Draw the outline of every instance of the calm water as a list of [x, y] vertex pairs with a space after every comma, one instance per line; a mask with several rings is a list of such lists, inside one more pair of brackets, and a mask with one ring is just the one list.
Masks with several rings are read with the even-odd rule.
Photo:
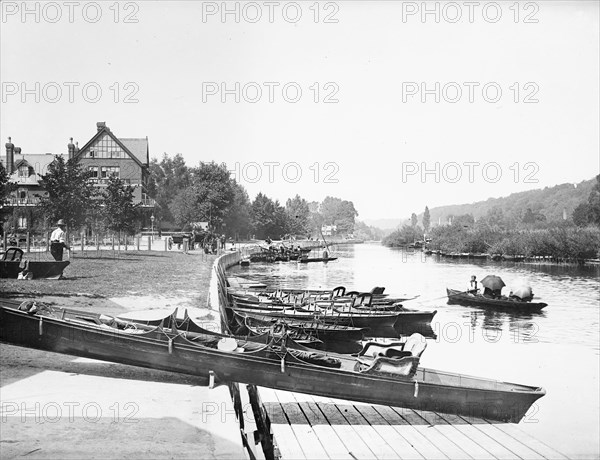
[[[437, 338], [428, 340], [428, 347], [421, 360], [422, 366], [544, 387], [548, 394], [540, 399], [519, 425], [524, 430], [571, 456], [595, 458], [599, 457], [600, 409], [599, 387], [600, 347], [600, 267], [585, 267], [449, 261], [416, 253], [412, 254], [372, 244], [337, 247], [334, 255], [340, 259], [327, 263], [300, 264], [294, 263], [254, 264], [247, 268], [237, 267], [231, 270], [237, 274], [273, 285], [300, 288], [332, 288], [339, 285], [365, 292], [375, 286], [386, 286], [386, 292], [394, 296], [406, 294], [421, 295], [418, 299], [405, 303], [406, 307], [438, 311], [431, 324]], [[466, 290], [471, 274], [481, 280], [486, 274], [498, 274], [509, 287], [525, 282], [532, 286], [536, 299], [548, 303], [548, 307], [538, 314], [519, 314], [487, 311], [474, 308], [446, 304], [445, 287]]]

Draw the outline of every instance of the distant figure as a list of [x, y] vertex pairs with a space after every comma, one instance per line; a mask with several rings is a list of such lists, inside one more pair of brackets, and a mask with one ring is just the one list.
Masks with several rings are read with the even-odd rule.
[[268, 243], [266, 244], [270, 246], [272, 242], [272, 241], [268, 235], [266, 239], [265, 240], [265, 242]]
[[221, 249], [224, 250], [225, 248], [226, 238], [225, 234], [222, 234], [222, 235], [220, 239], [221, 245]]
[[478, 283], [475, 275], [472, 275], [471, 278], [468, 292], [475, 294], [478, 292]]
[[169, 236], [167, 242], [168, 240], [168, 249], [171, 250], [173, 245], [173, 240], [172, 236]]
[[329, 254], [327, 248], [325, 247], [323, 247], [323, 251], [322, 255], [323, 259], [327, 259], [326, 260], [329, 258]]
[[63, 249], [71, 250], [66, 243], [66, 235], [65, 231], [66, 225], [63, 219], [60, 219], [57, 223], [58, 228], [53, 231], [50, 238], [51, 243], [50, 248], [51, 255], [53, 256], [56, 261], [62, 261], [63, 257]]

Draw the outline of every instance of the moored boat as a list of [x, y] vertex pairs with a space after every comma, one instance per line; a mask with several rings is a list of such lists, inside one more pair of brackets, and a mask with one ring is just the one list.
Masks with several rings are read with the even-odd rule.
[[484, 418], [491, 420], [518, 422], [534, 402], [545, 394], [544, 388], [504, 382], [420, 367], [420, 357], [426, 346], [425, 339], [416, 333], [405, 342], [386, 345], [368, 342], [356, 357], [327, 353], [318, 353], [295, 345], [285, 333], [274, 335], [269, 343], [263, 345], [207, 333], [197, 337], [173, 328], [144, 326], [140, 324], [96, 318], [84, 319], [72, 318], [67, 309], [35, 309], [31, 307], [21, 310], [0, 302], [0, 340], [11, 344], [89, 358], [194, 375], [211, 379], [212, 384], [220, 382], [238, 382], [328, 397]]

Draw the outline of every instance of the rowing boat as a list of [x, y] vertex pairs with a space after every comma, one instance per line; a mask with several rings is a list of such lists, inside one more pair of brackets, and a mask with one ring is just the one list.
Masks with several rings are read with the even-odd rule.
[[208, 378], [211, 385], [228, 382], [237, 382], [327, 397], [470, 416], [503, 421], [518, 422], [534, 402], [546, 393], [543, 388], [499, 381], [424, 368], [419, 365], [420, 357], [426, 346], [425, 338], [416, 333], [405, 342], [386, 345], [368, 342], [356, 357], [312, 351], [297, 345], [285, 333], [273, 334], [270, 342], [264, 345], [224, 337], [208, 332], [201, 337], [172, 328], [154, 327], [120, 321], [109, 322], [99, 314], [95, 321], [72, 317], [67, 309], [35, 309], [35, 304], [24, 311], [0, 302], [0, 341], [16, 345], [89, 358], [187, 374]]
[[[369, 328], [360, 328], [323, 323], [319, 321], [288, 321], [286, 323], [289, 329], [293, 330], [297, 329], [309, 333], [323, 342], [336, 341], [358, 341], [363, 340], [365, 334]], [[235, 314], [243, 323], [247, 327], [255, 333], [264, 333], [264, 328], [271, 327], [277, 320], [268, 316], [240, 312]]]
[[447, 288], [448, 304], [459, 304], [463, 305], [507, 310], [530, 311], [538, 311], [546, 307], [548, 304], [541, 302], [529, 302], [516, 299], [512, 299], [505, 297], [499, 299], [497, 298], [492, 298], [479, 294], [474, 294], [451, 289]]
[[327, 258], [298, 258], [298, 262], [301, 263], [321, 262], [325, 262], [333, 261], [339, 259], [336, 257], [329, 257]]

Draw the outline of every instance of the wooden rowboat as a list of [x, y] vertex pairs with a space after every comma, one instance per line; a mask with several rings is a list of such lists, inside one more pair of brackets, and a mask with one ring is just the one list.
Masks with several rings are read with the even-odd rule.
[[[223, 382], [237, 382], [334, 398], [455, 414], [503, 421], [518, 422], [534, 402], [545, 394], [544, 388], [509, 383], [419, 367], [420, 357], [426, 346], [423, 336], [416, 334], [406, 342], [384, 346], [368, 342], [357, 357], [311, 351], [293, 343], [285, 333], [276, 335], [265, 345], [225, 338], [218, 334], [192, 335], [174, 328], [154, 327], [120, 321], [110, 322], [98, 315], [97, 320], [73, 318], [67, 309], [37, 310], [27, 307], [25, 311], [0, 303], [0, 341], [10, 344], [101, 360], [193, 375], [209, 379], [211, 386]], [[222, 342], [228, 347], [219, 347]]]
[[504, 297], [500, 299], [487, 297], [480, 294], [474, 294], [451, 289], [447, 288], [448, 304], [456, 304], [486, 308], [490, 308], [506, 310], [525, 311], [538, 311], [546, 307], [548, 304], [541, 302], [528, 302], [515, 299], [515, 300]]
[[[318, 321], [307, 322], [299, 321], [289, 321], [286, 323], [290, 330], [298, 329], [309, 333], [323, 342], [334, 341], [358, 341], [363, 340], [365, 332], [369, 330], [368, 328], [359, 328], [322, 323]], [[271, 327], [277, 320], [271, 317], [267, 316], [240, 312], [236, 314], [249, 329]]]
[[333, 261], [339, 259], [336, 257], [330, 257], [328, 258], [298, 258], [298, 262], [301, 263], [321, 262], [326, 262]]

